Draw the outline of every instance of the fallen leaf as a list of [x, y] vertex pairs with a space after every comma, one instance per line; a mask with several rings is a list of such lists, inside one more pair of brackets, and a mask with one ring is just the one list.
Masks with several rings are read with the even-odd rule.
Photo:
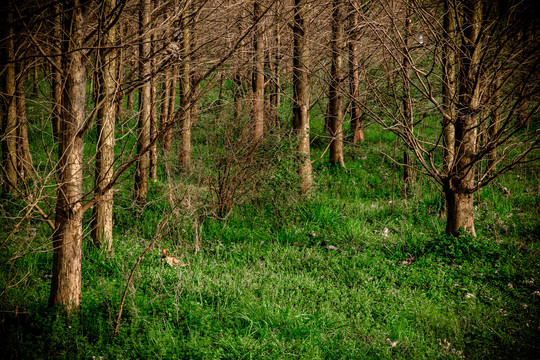
[[181, 263], [176, 257], [168, 255], [167, 250], [168, 249], [163, 249], [162, 252], [162, 259], [165, 259], [166, 263], [171, 266], [178, 266], [185, 267], [189, 265], [190, 264]]

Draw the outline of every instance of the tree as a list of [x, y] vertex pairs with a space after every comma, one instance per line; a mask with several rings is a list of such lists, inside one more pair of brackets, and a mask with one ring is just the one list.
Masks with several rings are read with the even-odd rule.
[[97, 99], [99, 108], [97, 116], [98, 142], [96, 158], [95, 193], [97, 200], [93, 210], [92, 236], [94, 243], [110, 251], [112, 247], [113, 231], [113, 192], [112, 187], [104, 191], [103, 186], [112, 181], [114, 170], [115, 122], [115, 106], [117, 87], [117, 53], [114, 47], [116, 34], [116, 27], [108, 22], [115, 18], [113, 16], [116, 5], [116, 0], [104, 0], [103, 5], [101, 27], [101, 43], [97, 54], [98, 64], [96, 69], [99, 89]]
[[350, 112], [352, 136], [352, 140], [353, 144], [362, 143], [364, 142], [364, 134], [363, 129], [361, 109], [359, 105], [360, 101], [359, 72], [359, 66], [357, 53], [358, 51], [358, 14], [353, 7], [350, 15], [349, 26], [349, 40], [348, 44], [349, 56], [349, 74], [350, 92], [349, 96], [352, 98], [350, 106]]
[[64, 2], [62, 54], [62, 66], [64, 77], [64, 87], [62, 97], [62, 110], [59, 125], [59, 155], [57, 180], [58, 184], [54, 235], [53, 236], [53, 268], [51, 288], [49, 300], [49, 305], [61, 305], [68, 313], [78, 308], [81, 299], [82, 289], [81, 269], [82, 253], [82, 201], [84, 132], [82, 131], [85, 123], [85, 104], [87, 73], [83, 51], [84, 46], [86, 23], [86, 12], [90, 3], [77, 0]]
[[330, 149], [330, 164], [345, 167], [343, 152], [343, 120], [344, 116], [343, 93], [343, 83], [344, 79], [343, 72], [343, 57], [344, 27], [343, 10], [344, 4], [342, 0], [332, 0], [332, 39], [331, 44], [332, 56], [331, 75], [328, 98], [329, 104], [328, 108], [327, 121], [331, 138]]
[[191, 70], [190, 63], [191, 41], [191, 31], [189, 21], [189, 5], [186, 1], [181, 19], [182, 36], [181, 45], [181, 50], [182, 56], [180, 70], [180, 104], [179, 113], [181, 132], [181, 137], [179, 153], [179, 165], [185, 170], [189, 170], [191, 165], [191, 113], [190, 109], [191, 97]]
[[308, 54], [306, 35], [306, 16], [308, 4], [303, 0], [295, 0], [293, 31], [294, 40], [293, 57], [293, 121], [294, 129], [297, 135], [298, 143], [297, 148], [300, 158], [300, 167], [299, 172], [301, 179], [301, 183], [300, 188], [302, 192], [309, 192], [312, 185], [312, 168], [310, 156], [309, 110], [310, 106], [309, 99]]
[[252, 97], [252, 118], [253, 136], [256, 141], [263, 136], [264, 128], [264, 46], [262, 22], [263, 13], [260, 0], [254, 0], [253, 7], [253, 20], [254, 24], [253, 35], [253, 62]]
[[3, 162], [2, 166], [4, 175], [4, 190], [8, 193], [15, 193], [18, 181], [17, 166], [17, 114], [15, 60], [16, 60], [15, 49], [15, 39], [14, 18], [13, 9], [9, 9], [7, 22], [8, 30], [8, 37], [6, 41], [6, 62], [4, 79], [5, 83], [5, 100], [6, 113], [2, 131], [2, 146]]
[[[533, 15], [538, 8], [534, 1], [497, 1], [488, 3], [481, 0], [448, 1], [442, 10], [438, 4], [413, 2], [408, 3], [424, 30], [422, 42], [418, 36], [414, 47], [405, 47], [405, 42], [396, 40], [395, 34], [401, 30], [389, 19], [389, 27], [370, 26], [394, 64], [402, 72], [410, 68], [411, 74], [406, 78], [413, 94], [411, 105], [415, 107], [414, 123], [424, 122], [427, 126], [433, 111], [439, 111], [444, 119], [439, 133], [433, 138], [426, 134], [410, 131], [410, 122], [404, 121], [385, 102], [381, 89], [374, 85], [373, 89], [379, 106], [377, 111], [370, 111], [370, 116], [382, 126], [398, 135], [413, 152], [422, 169], [441, 186], [446, 200], [446, 233], [457, 235], [462, 231], [475, 235], [474, 218], [474, 194], [491, 183], [499, 176], [519, 165], [537, 159], [534, 155], [540, 144], [540, 139], [535, 130], [527, 128], [520, 118], [531, 119], [540, 106], [537, 94], [540, 89], [538, 82], [540, 59], [540, 46], [531, 39], [538, 35], [539, 21]], [[409, 63], [404, 67], [400, 49], [407, 49]], [[393, 19], [392, 9], [387, 7], [388, 18]], [[481, 166], [486, 160], [489, 165], [481, 172]], [[436, 64], [442, 64], [442, 73], [438, 73]], [[479, 134], [488, 140], [478, 142]], [[442, 170], [439, 154], [443, 153]], [[496, 160], [492, 155], [499, 149]], [[527, 102], [527, 109], [522, 107]]]
[[142, 85], [139, 94], [139, 103], [140, 111], [138, 123], [138, 130], [137, 147], [138, 159], [136, 167], [135, 180], [135, 190], [134, 197], [137, 202], [144, 202], [146, 199], [148, 188], [149, 167], [150, 163], [148, 149], [150, 142], [151, 98], [151, 88], [150, 84], [151, 68], [151, 64], [149, 60], [150, 52], [150, 43], [147, 34], [150, 20], [151, 0], [140, 0], [139, 5], [139, 33], [140, 37], [139, 54], [139, 75]]

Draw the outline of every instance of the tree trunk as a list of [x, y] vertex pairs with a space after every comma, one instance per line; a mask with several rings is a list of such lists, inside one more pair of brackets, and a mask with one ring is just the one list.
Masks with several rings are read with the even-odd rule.
[[344, 109], [342, 95], [344, 77], [343, 74], [343, 49], [344, 35], [343, 12], [343, 4], [342, 0], [333, 0], [332, 19], [332, 56], [331, 79], [329, 90], [329, 94], [328, 119], [329, 131], [332, 138], [330, 145], [330, 164], [345, 167], [343, 152], [343, 125]]
[[188, 14], [184, 13], [182, 16], [181, 23], [183, 33], [181, 45], [182, 51], [182, 61], [180, 69], [180, 97], [181, 105], [179, 111], [180, 111], [181, 127], [181, 133], [179, 157], [179, 163], [181, 168], [189, 171], [191, 163], [191, 114], [190, 109], [191, 87], [190, 51], [191, 45], [191, 30], [188, 21]]
[[307, 10], [307, 5], [305, 0], [295, 0], [293, 32], [294, 36], [293, 65], [293, 88], [294, 86], [293, 105], [294, 129], [297, 133], [298, 145], [297, 150], [301, 159], [300, 167], [299, 171], [301, 179], [300, 190], [308, 194], [312, 186], [312, 168], [310, 156], [309, 112], [309, 82], [307, 62], [308, 60], [308, 50], [306, 42], [306, 23], [305, 18]]
[[264, 128], [264, 44], [262, 22], [262, 10], [260, 0], [254, 0], [254, 29], [253, 46], [254, 56], [252, 88], [253, 95], [252, 102], [252, 120], [253, 138], [256, 140], [263, 136]]
[[163, 81], [163, 101], [161, 104], [161, 117], [160, 128], [166, 128], [165, 133], [163, 136], [163, 154], [168, 155], [171, 148], [171, 129], [168, 128], [170, 119], [169, 116], [169, 110], [170, 104], [172, 100], [171, 91], [172, 82], [171, 75], [171, 71], [167, 70], [165, 73], [165, 77]]
[[[158, 159], [157, 142], [154, 141], [157, 135], [158, 130], [157, 123], [158, 122], [157, 115], [157, 80], [154, 74], [155, 68], [155, 60], [156, 59], [152, 58], [151, 63], [151, 71], [152, 75], [150, 81], [150, 103], [151, 111], [150, 120], [150, 141], [153, 141], [149, 151], [150, 165], [150, 179], [155, 182], [157, 181], [157, 167]], [[152, 36], [151, 44], [152, 50], [154, 47], [154, 36]]]
[[62, 99], [62, 114], [59, 129], [59, 159], [57, 180], [58, 184], [55, 223], [55, 230], [53, 238], [53, 270], [49, 305], [60, 305], [69, 313], [75, 310], [79, 307], [82, 292], [81, 271], [82, 249], [82, 214], [81, 210], [83, 175], [83, 154], [84, 142], [81, 130], [85, 121], [85, 104], [87, 73], [84, 64], [84, 56], [82, 52], [84, 35], [83, 10], [79, 1], [75, 0], [64, 15], [63, 31], [64, 35], [63, 60], [62, 66], [65, 76], [65, 83]]
[[150, 52], [150, 43], [144, 34], [148, 29], [151, 1], [149, 0], [140, 0], [140, 7], [139, 11], [140, 19], [140, 29], [141, 43], [139, 47], [139, 64], [140, 78], [143, 84], [139, 92], [139, 106], [140, 110], [138, 124], [138, 131], [137, 148], [138, 158], [135, 176], [135, 190], [134, 199], [138, 202], [145, 202], [148, 189], [149, 163], [149, 155], [148, 148], [150, 143], [151, 97], [150, 74], [150, 63], [148, 59]]
[[488, 146], [492, 147], [489, 151], [487, 155], [487, 173], [491, 175], [495, 174], [497, 165], [497, 147], [494, 145], [492, 145], [496, 140], [499, 131], [500, 121], [501, 116], [499, 107], [500, 105], [500, 74], [496, 74], [492, 85], [491, 86], [490, 103], [491, 107], [490, 112], [490, 125], [489, 123], [487, 138], [488, 136]]
[[33, 172], [32, 163], [32, 159], [30, 153], [27, 123], [26, 100], [26, 96], [24, 82], [24, 67], [22, 62], [17, 63], [17, 72], [19, 75], [16, 88], [17, 116], [18, 125], [17, 126], [17, 146], [18, 168], [18, 173], [22, 181]]
[[456, 95], [456, 72], [455, 68], [456, 58], [456, 52], [454, 42], [456, 42], [456, 28], [454, 0], [444, 0], [443, 36], [444, 42], [443, 46], [442, 93], [443, 108], [445, 115], [442, 120], [443, 132], [443, 173], [448, 174], [451, 168], [454, 157], [454, 147], [455, 137], [454, 122], [456, 118], [456, 111], [455, 107]]
[[[413, 120], [410, 83], [410, 73], [409, 44], [410, 32], [411, 10], [408, 4], [407, 5], [405, 21], [404, 47], [403, 52], [402, 71], [404, 91], [402, 100], [403, 106], [403, 117], [407, 135], [412, 138], [413, 136]], [[403, 160], [404, 167], [403, 172], [403, 177], [405, 189], [414, 181], [414, 172], [412, 167], [411, 158], [406, 148], [403, 154], [404, 155]]]
[[[98, 101], [99, 107], [97, 117], [98, 141], [96, 159], [95, 189], [96, 203], [93, 210], [92, 237], [95, 244], [103, 247], [108, 251], [112, 250], [113, 232], [113, 189], [103, 190], [106, 185], [112, 181], [113, 173], [115, 134], [115, 102], [117, 78], [118, 73], [116, 56], [117, 52], [112, 46], [115, 42], [115, 28], [113, 27], [106, 33], [102, 34], [103, 38], [102, 48], [98, 50], [99, 65], [96, 70], [99, 81]], [[116, 0], [105, 0], [103, 13], [109, 15], [115, 10]]]
[[463, 11], [463, 23], [461, 31], [463, 35], [463, 41], [461, 47], [461, 65], [459, 71], [459, 88], [457, 117], [455, 125], [455, 159], [448, 178], [448, 183], [445, 189], [447, 204], [447, 233], [456, 235], [461, 228], [475, 237], [473, 200], [474, 190], [474, 179], [475, 165], [473, 161], [476, 149], [477, 131], [477, 117], [479, 109], [481, 94], [477, 80], [480, 62], [482, 57], [482, 45], [479, 39], [482, 21], [482, 0], [470, 0], [464, 2]]
[[165, 118], [167, 122], [162, 124], [162, 126], [167, 126], [168, 129], [164, 136], [163, 141], [163, 151], [164, 155], [168, 155], [170, 152], [172, 136], [172, 130], [170, 127], [171, 125], [169, 124], [172, 119], [175, 109], [175, 103], [177, 83], [176, 73], [174, 71], [170, 71], [167, 76], [170, 76], [170, 81], [167, 92], [167, 97], [166, 106], [167, 104], [166, 116]]
[[361, 110], [359, 105], [360, 101], [359, 74], [359, 67], [357, 53], [358, 43], [358, 32], [357, 28], [358, 24], [358, 12], [353, 8], [350, 17], [350, 26], [349, 33], [350, 31], [349, 48], [349, 72], [350, 90], [351, 106], [350, 111], [351, 123], [351, 127], [353, 138], [353, 144], [363, 143], [365, 139], [363, 129]]
[[4, 180], [4, 190], [8, 193], [16, 193], [18, 176], [17, 171], [17, 115], [16, 88], [15, 61], [15, 48], [14, 23], [13, 13], [10, 11], [8, 15], [8, 33], [9, 37], [6, 41], [7, 51], [7, 58], [8, 62], [6, 66], [5, 75], [5, 85], [7, 109], [2, 140]]
[[474, 236], [476, 236], [474, 225], [473, 193], [468, 193], [458, 192], [449, 188], [445, 188], [445, 196], [447, 211], [447, 215], [446, 232], [449, 234], [458, 235], [462, 229]]
[[53, 6], [54, 11], [53, 18], [53, 38], [52, 43], [54, 56], [51, 58], [51, 62], [55, 65], [52, 66], [51, 83], [51, 95], [52, 105], [51, 114], [54, 139], [58, 139], [59, 135], [59, 125], [61, 113], [62, 91], [63, 83], [62, 85], [61, 58], [62, 46], [61, 42], [62, 36], [62, 14], [61, 16], [62, 7], [62, 3], [58, 3]]

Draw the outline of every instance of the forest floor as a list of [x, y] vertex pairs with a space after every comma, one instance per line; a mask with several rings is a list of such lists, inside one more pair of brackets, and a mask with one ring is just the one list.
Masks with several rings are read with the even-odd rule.
[[[83, 294], [80, 312], [68, 319], [47, 306], [52, 264], [51, 232], [36, 219], [0, 247], [0, 344], [0, 358], [53, 359], [486, 359], [540, 359], [540, 230], [538, 218], [540, 201], [537, 169], [522, 167], [501, 178], [476, 196], [475, 215], [477, 238], [466, 236], [455, 238], [444, 235], [444, 202], [440, 189], [420, 173], [405, 195], [400, 168], [381, 153], [395, 154], [394, 136], [367, 127], [365, 144], [356, 148], [346, 147], [347, 170], [330, 168], [326, 159], [314, 162], [315, 187], [309, 199], [295, 197], [292, 186], [275, 185], [290, 178], [277, 172], [264, 191], [240, 200], [226, 219], [216, 219], [203, 201], [210, 191], [191, 179], [171, 185], [163, 168], [156, 183], [151, 182], [148, 203], [143, 207], [132, 205], [131, 180], [121, 183], [115, 197], [115, 238], [111, 255], [92, 246], [89, 228], [85, 228], [83, 263]], [[16, 203], [0, 207], [3, 233], [15, 222]], [[113, 334], [122, 294], [128, 287], [117, 336]], [[180, 261], [171, 266], [162, 257], [163, 248]], [[326, 145], [314, 138], [314, 154], [321, 154]], [[150, 249], [137, 267], [136, 261], [146, 248]]]

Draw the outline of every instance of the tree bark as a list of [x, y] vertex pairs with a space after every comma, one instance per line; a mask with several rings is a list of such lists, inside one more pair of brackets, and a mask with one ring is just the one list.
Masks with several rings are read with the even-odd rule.
[[262, 137], [264, 132], [264, 50], [263, 48], [264, 44], [262, 24], [262, 10], [260, 0], [254, 0], [254, 28], [253, 47], [254, 55], [252, 89], [252, 120], [253, 138], [256, 140]]
[[351, 123], [351, 127], [353, 138], [353, 144], [363, 143], [365, 139], [363, 129], [361, 110], [359, 105], [360, 101], [359, 74], [359, 67], [357, 54], [358, 48], [358, 30], [356, 29], [358, 25], [358, 12], [353, 8], [350, 17], [349, 34], [350, 32], [349, 47], [349, 72], [350, 90], [351, 106], [350, 111]]
[[83, 176], [83, 154], [84, 142], [81, 130], [85, 121], [85, 104], [87, 73], [84, 63], [84, 56], [82, 52], [84, 35], [84, 22], [82, 5], [76, 0], [68, 5], [64, 17], [63, 27], [64, 39], [62, 67], [65, 75], [65, 84], [62, 97], [62, 111], [59, 129], [59, 159], [57, 180], [58, 184], [55, 223], [55, 231], [53, 237], [53, 270], [49, 304], [62, 306], [68, 313], [78, 309], [81, 298], [82, 222], [82, 213], [81, 209]]
[[480, 62], [482, 57], [482, 45], [479, 38], [482, 24], [482, 0], [469, 0], [463, 2], [463, 17], [461, 33], [463, 37], [461, 47], [461, 65], [459, 71], [459, 87], [457, 117], [455, 125], [455, 158], [445, 188], [447, 204], [447, 233], [457, 235], [461, 229], [475, 236], [473, 199], [474, 187], [474, 174], [475, 170], [474, 157], [476, 149], [477, 131], [477, 117], [479, 109], [481, 94], [477, 80]]
[[139, 30], [141, 38], [141, 42], [139, 48], [139, 75], [143, 84], [139, 92], [139, 106], [140, 110], [138, 124], [138, 132], [137, 147], [138, 159], [136, 167], [135, 180], [135, 191], [134, 198], [136, 202], [142, 202], [146, 201], [148, 188], [149, 166], [149, 156], [148, 147], [150, 143], [151, 101], [150, 70], [150, 63], [148, 59], [150, 52], [150, 43], [144, 34], [148, 31], [148, 26], [150, 15], [151, 0], [140, 0], [139, 6], [140, 24]]
[[298, 143], [297, 150], [300, 157], [300, 165], [299, 172], [301, 179], [300, 190], [305, 193], [309, 193], [312, 186], [312, 168], [310, 156], [309, 114], [309, 86], [308, 67], [307, 63], [308, 59], [308, 50], [306, 42], [306, 23], [305, 19], [307, 11], [307, 5], [305, 0], [295, 0], [293, 32], [294, 39], [293, 60], [293, 104], [294, 130], [296, 131]]
[[[154, 141], [157, 135], [158, 131], [157, 121], [158, 123], [157, 114], [157, 79], [155, 74], [154, 76], [156, 60], [152, 57], [151, 64], [151, 73], [152, 73], [150, 81], [150, 105], [151, 109], [150, 120], [150, 141], [153, 141], [149, 151], [150, 165], [150, 179], [155, 182], [157, 181], [157, 171], [158, 157], [157, 142]], [[151, 44], [152, 50], [154, 47], [154, 36], [152, 36]]]
[[62, 82], [62, 72], [61, 74], [62, 60], [61, 56], [62, 48], [61, 40], [62, 38], [62, 3], [60, 2], [53, 6], [53, 29], [52, 50], [54, 55], [51, 59], [51, 61], [54, 65], [52, 66], [51, 83], [51, 90], [52, 106], [51, 113], [53, 133], [55, 139], [58, 139], [59, 125], [61, 114], [62, 90], [63, 85]]
[[342, 94], [342, 87], [344, 79], [343, 74], [343, 44], [344, 40], [343, 5], [342, 0], [333, 0], [332, 19], [332, 44], [331, 42], [332, 55], [331, 78], [329, 90], [328, 123], [331, 137], [330, 150], [330, 164], [345, 167], [343, 152], [343, 124], [344, 110]]
[[[93, 210], [92, 237], [95, 244], [109, 251], [112, 249], [113, 233], [113, 189], [103, 190], [106, 185], [112, 181], [113, 174], [115, 135], [115, 108], [117, 76], [118, 72], [116, 56], [117, 52], [112, 46], [115, 41], [115, 26], [106, 33], [102, 34], [103, 38], [102, 48], [98, 51], [99, 65], [96, 70], [99, 81], [98, 101], [99, 107], [97, 117], [98, 141], [96, 159], [95, 189], [96, 203]], [[115, 10], [116, 0], [105, 0], [103, 6], [103, 13], [109, 15]]]
[[32, 161], [29, 144], [28, 135], [26, 103], [26, 95], [24, 83], [24, 67], [21, 61], [17, 65], [17, 73], [19, 74], [19, 78], [17, 82], [16, 91], [17, 115], [17, 146], [18, 168], [18, 173], [21, 180], [23, 180], [33, 172]]
[[17, 169], [17, 113], [16, 90], [15, 59], [15, 42], [14, 19], [12, 11], [8, 12], [8, 39], [6, 40], [7, 54], [7, 63], [5, 72], [5, 89], [6, 93], [5, 97], [7, 105], [5, 120], [2, 139], [4, 182], [4, 189], [6, 193], [15, 193], [17, 188], [17, 182], [18, 178]]
[[190, 109], [191, 91], [191, 74], [190, 63], [191, 35], [191, 30], [188, 21], [187, 6], [185, 12], [182, 16], [181, 23], [183, 34], [181, 45], [182, 57], [182, 61], [180, 69], [180, 97], [181, 105], [179, 111], [180, 111], [181, 127], [181, 133], [179, 157], [179, 163], [181, 168], [185, 170], [189, 170], [191, 165], [191, 113]]
[[442, 81], [442, 96], [444, 115], [442, 120], [443, 134], [443, 173], [448, 174], [452, 166], [454, 158], [454, 149], [455, 135], [454, 124], [456, 117], [456, 111], [455, 106], [456, 98], [456, 71], [455, 67], [456, 61], [456, 52], [454, 43], [456, 40], [455, 0], [444, 0], [443, 37], [444, 41], [443, 48]]
[[[410, 33], [411, 11], [409, 5], [406, 3], [405, 27], [403, 55], [402, 66], [402, 71], [404, 91], [402, 100], [403, 106], [403, 115], [405, 127], [408, 136], [413, 137], [413, 120], [411, 96], [410, 77], [410, 68], [411, 66], [409, 56], [409, 43]], [[404, 166], [403, 171], [403, 177], [405, 189], [414, 181], [414, 172], [412, 166], [411, 158], [406, 148], [403, 153], [403, 162]]]

